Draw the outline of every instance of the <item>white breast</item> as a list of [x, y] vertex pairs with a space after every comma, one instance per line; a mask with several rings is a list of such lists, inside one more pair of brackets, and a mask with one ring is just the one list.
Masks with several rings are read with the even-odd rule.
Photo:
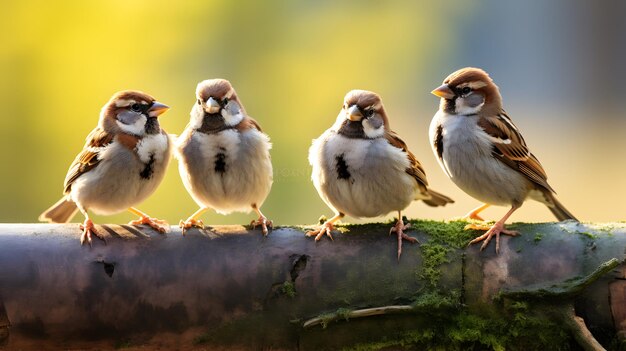
[[137, 144], [136, 147], [137, 153], [141, 161], [145, 163], [149, 162], [151, 157], [154, 157], [155, 161], [161, 161], [166, 153], [168, 149], [168, 135], [159, 133], [160, 134], [148, 135], [144, 136]]
[[[71, 198], [76, 202], [98, 214], [114, 214], [136, 205], [143, 201], [154, 192], [162, 180], [170, 158], [170, 150], [167, 135], [161, 134], [144, 137], [136, 146], [137, 153], [118, 143], [114, 142], [103, 148], [98, 155], [99, 163], [95, 168], [80, 176], [72, 185]], [[142, 178], [140, 174], [153, 156], [153, 173], [149, 179]]]
[[[272, 166], [269, 152], [271, 145], [268, 136], [254, 129], [241, 132], [231, 128], [214, 134], [208, 134], [197, 132], [191, 132], [191, 137], [182, 136], [177, 146], [178, 152], [180, 174], [186, 188], [193, 198], [200, 206], [209, 207], [220, 213], [227, 214], [233, 211], [247, 212], [251, 210], [251, 205], [255, 204], [260, 207], [269, 193], [272, 182]], [[216, 162], [218, 158], [224, 162], [224, 168], [222, 172], [216, 171]]]
[[[375, 217], [406, 208], [415, 197], [417, 182], [405, 172], [409, 165], [408, 156], [399, 149], [392, 146], [383, 138], [373, 139], [350, 139], [329, 130], [313, 142], [309, 152], [309, 161], [313, 167], [312, 180], [322, 199], [333, 209], [353, 217]], [[339, 157], [343, 158], [350, 176], [346, 179], [338, 176], [337, 166]]]
[[[493, 157], [491, 137], [477, 124], [478, 116], [450, 115], [439, 111], [432, 120], [430, 131], [430, 139], [434, 140], [437, 127], [442, 126], [443, 148], [442, 159], [438, 159], [441, 166], [455, 184], [471, 196], [483, 202], [496, 205], [510, 205], [514, 202], [521, 202], [526, 198], [528, 191], [528, 182], [523, 175]], [[433, 144], [436, 157], [437, 152]]]

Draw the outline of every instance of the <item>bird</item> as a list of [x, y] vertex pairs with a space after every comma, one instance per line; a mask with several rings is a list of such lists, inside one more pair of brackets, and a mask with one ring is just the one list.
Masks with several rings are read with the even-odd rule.
[[171, 144], [168, 134], [161, 128], [158, 117], [170, 108], [168, 106], [155, 100], [152, 96], [138, 90], [124, 90], [114, 94], [101, 110], [97, 127], [88, 134], [84, 147], [71, 164], [64, 181], [64, 197], [40, 215], [39, 220], [55, 223], [68, 223], [79, 210], [86, 217], [80, 227], [82, 231], [80, 239], [81, 246], [86, 241], [91, 245], [93, 235], [104, 241], [104, 236], [96, 230], [95, 226], [88, 213], [89, 209], [97, 214], [110, 215], [126, 210], [138, 216], [138, 220], [130, 221], [130, 225], [145, 224], [162, 233], [166, 232], [168, 228], [167, 222], [149, 216], [133, 206], [143, 201], [151, 195], [162, 181], [171, 156]]
[[187, 229], [194, 227], [204, 228], [203, 222], [199, 218], [206, 210], [212, 209], [221, 214], [228, 214], [234, 211], [243, 212], [255, 211], [259, 218], [251, 222], [252, 227], [260, 226], [265, 237], [272, 228], [274, 223], [261, 212], [261, 206], [269, 194], [273, 180], [273, 172], [270, 154], [271, 144], [269, 136], [263, 132], [259, 124], [247, 114], [235, 90], [227, 79], [210, 79], [199, 82], [196, 89], [196, 99], [190, 113], [190, 121], [176, 143], [176, 157], [179, 161], [179, 172], [185, 188], [200, 208], [185, 220], [181, 220], [179, 224], [184, 234]]
[[498, 87], [484, 70], [472, 67], [466, 67], [456, 71], [445, 78], [442, 85], [430, 92], [440, 98], [440, 105], [430, 124], [429, 133], [432, 148], [440, 165], [452, 181], [465, 192], [484, 203], [468, 213], [462, 218], [483, 221], [479, 213], [491, 205], [510, 206], [509, 211], [493, 225], [479, 224], [469, 224], [465, 229], [486, 230], [486, 232], [471, 241], [470, 245], [483, 241], [481, 250], [485, 249], [494, 235], [496, 239], [496, 253], [498, 253], [500, 234], [518, 236], [519, 232], [506, 229], [505, 222], [528, 198], [544, 203], [559, 221], [571, 219], [577, 221], [576, 217], [557, 200], [554, 189], [548, 184], [546, 172], [535, 155], [531, 153], [520, 131], [503, 108], [502, 98]]
[[334, 211], [335, 215], [313, 230], [307, 232], [306, 236], [314, 236], [317, 242], [325, 235], [332, 239], [332, 232], [335, 223], [347, 215], [355, 218], [364, 217], [375, 217], [388, 214], [393, 211], [398, 215], [396, 224], [390, 229], [390, 233], [396, 233], [398, 242], [397, 257], [399, 261], [402, 251], [402, 239], [416, 244], [417, 240], [403, 232], [409, 228], [409, 224], [403, 223], [402, 212], [413, 200], [421, 200], [431, 206], [441, 206], [454, 202], [450, 198], [429, 188], [424, 169], [402, 139], [390, 129], [389, 120], [381, 98], [377, 93], [364, 90], [351, 90], [345, 96], [343, 105], [334, 124], [319, 137], [313, 141], [309, 151], [309, 161], [312, 167], [312, 182], [323, 201]]

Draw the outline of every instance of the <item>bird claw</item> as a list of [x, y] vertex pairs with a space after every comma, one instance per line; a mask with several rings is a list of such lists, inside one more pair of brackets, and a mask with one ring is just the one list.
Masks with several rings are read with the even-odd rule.
[[204, 225], [202, 220], [190, 218], [186, 220], [180, 220], [179, 225], [179, 226], [182, 230], [182, 234], [185, 235], [186, 230], [192, 228], [192, 227], [196, 227], [200, 229], [204, 229]]
[[136, 226], [137, 225], [147, 225], [149, 226], [160, 233], [165, 233], [169, 229], [169, 225], [166, 221], [157, 219], [155, 218], [151, 218], [146, 216], [140, 218], [136, 220], [131, 221], [127, 224]]
[[266, 236], [268, 235], [268, 227], [270, 229], [269, 230], [273, 230], [273, 221], [269, 220], [265, 217], [264, 216], [260, 216], [257, 220], [252, 220], [250, 224], [253, 230], [257, 228], [256, 227], [260, 225], [262, 230], [263, 235]]
[[[500, 234], [508, 235], [513, 237], [521, 234], [517, 231], [509, 230], [505, 229], [503, 224], [497, 223], [490, 227], [487, 226], [487, 232], [469, 242], [468, 246], [481, 241], [484, 241], [479, 251], [483, 251], [487, 247], [493, 236], [497, 237], [496, 238], [496, 246], [495, 250], [497, 255], [499, 253], [500, 243]], [[467, 229], [469, 225], [468, 225], [464, 228]], [[484, 229], [475, 229], [478, 230], [486, 230]], [[474, 229], [473, 227], [469, 229]]]
[[329, 222], [325, 222], [320, 227], [316, 229], [311, 231], [308, 231], [304, 234], [308, 237], [315, 236], [315, 240], [316, 242], [320, 240], [324, 235], [328, 236], [331, 240], [331, 241], [335, 241], [334, 240], [331, 233], [335, 228], [333, 224]]
[[395, 232], [397, 234], [398, 242], [398, 247], [397, 258], [399, 262], [401, 256], [402, 250], [402, 240], [406, 240], [412, 243], [419, 243], [418, 239], [407, 235], [403, 232], [410, 228], [410, 223], [404, 224], [402, 220], [398, 220], [395, 226], [390, 228], [389, 235]]
[[86, 240], [90, 247], [92, 246], [92, 235], [96, 236], [106, 244], [106, 241], [103, 235], [98, 232], [95, 228], [94, 223], [90, 220], [85, 220], [85, 222], [78, 227], [83, 231], [80, 238], [81, 247]]

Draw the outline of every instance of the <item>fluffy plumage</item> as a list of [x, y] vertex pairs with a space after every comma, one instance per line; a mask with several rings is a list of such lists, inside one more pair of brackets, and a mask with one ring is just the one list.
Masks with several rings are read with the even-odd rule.
[[102, 109], [98, 125], [87, 137], [85, 145], [68, 169], [64, 184], [64, 197], [40, 216], [39, 220], [62, 223], [69, 222], [78, 209], [85, 215], [81, 244], [86, 240], [90, 243], [92, 234], [100, 237], [86, 211], [91, 210], [98, 214], [115, 214], [127, 209], [141, 217], [139, 221], [134, 221], [130, 224], [147, 224], [162, 232], [166, 230], [165, 222], [154, 219], [131, 207], [143, 201], [156, 190], [163, 177], [170, 158], [170, 142], [166, 133], [160, 127], [157, 117], [169, 108], [143, 92], [130, 90], [116, 93]]
[[441, 99], [439, 111], [435, 114], [430, 127], [430, 137], [433, 150], [441, 166], [453, 182], [471, 196], [485, 203], [465, 216], [472, 219], [481, 219], [477, 214], [490, 205], [511, 206], [511, 210], [499, 221], [491, 227], [472, 225], [467, 228], [488, 230], [485, 234], [471, 242], [485, 241], [482, 248], [486, 247], [492, 236], [496, 235], [496, 251], [499, 251], [499, 233], [515, 235], [518, 233], [504, 229], [504, 223], [513, 212], [528, 198], [544, 203], [559, 220], [576, 219], [556, 198], [553, 188], [548, 184], [546, 173], [538, 160], [530, 151], [521, 133], [504, 110], [502, 106], [502, 99], [498, 88], [484, 70], [469, 67], [458, 70], [447, 77], [442, 85], [432, 92]]
[[372, 92], [361, 90], [353, 90], [346, 95], [343, 106], [333, 126], [327, 130], [318, 138], [314, 140], [309, 151], [309, 161], [313, 168], [312, 180], [321, 198], [335, 212], [335, 216], [326, 222], [318, 229], [308, 232], [306, 236], [315, 236], [317, 241], [325, 234], [332, 238], [331, 233], [334, 223], [346, 215], [357, 218], [381, 216], [393, 211], [398, 211], [398, 224], [391, 229], [398, 234], [398, 258], [400, 257], [402, 239], [417, 241], [403, 233], [406, 227], [402, 221], [401, 213], [413, 200], [422, 200], [430, 206], [440, 206], [453, 202], [450, 198], [429, 189], [424, 170], [413, 154], [408, 149], [405, 143], [390, 129], [387, 115], [380, 96]]
[[196, 102], [191, 112], [190, 122], [176, 143], [177, 157], [179, 161], [179, 171], [184, 185], [194, 200], [201, 208], [186, 220], [179, 223], [184, 230], [194, 226], [203, 227], [202, 222], [198, 218], [205, 211], [211, 208], [222, 214], [228, 214], [234, 211], [247, 212], [254, 209], [260, 217], [251, 224], [260, 225], [265, 236], [272, 224], [261, 212], [260, 208], [270, 191], [272, 182], [272, 166], [269, 152], [271, 144], [268, 136], [262, 132], [257, 122], [247, 115], [234, 89], [226, 79], [211, 79], [199, 83], [196, 90]]

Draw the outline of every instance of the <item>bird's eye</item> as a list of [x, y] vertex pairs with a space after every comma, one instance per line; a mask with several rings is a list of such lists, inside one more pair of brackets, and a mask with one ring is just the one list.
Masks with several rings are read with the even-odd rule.
[[141, 112], [142, 110], [142, 108], [140, 104], [136, 103], [135, 103], [130, 106], [130, 107], [132, 111], [137, 112]]
[[228, 104], [229, 100], [228, 98], [224, 98], [222, 102], [224, 107], [225, 106]]
[[201, 105], [201, 100], [199, 99], [197, 99], [197, 104], [200, 105]]
[[374, 113], [374, 110], [372, 109], [368, 109], [364, 111], [364, 116], [367, 118], [371, 117]]
[[464, 87], [461, 91], [462, 95], [466, 95], [470, 93], [471, 92], [471, 88], [466, 86], [467, 87]]

